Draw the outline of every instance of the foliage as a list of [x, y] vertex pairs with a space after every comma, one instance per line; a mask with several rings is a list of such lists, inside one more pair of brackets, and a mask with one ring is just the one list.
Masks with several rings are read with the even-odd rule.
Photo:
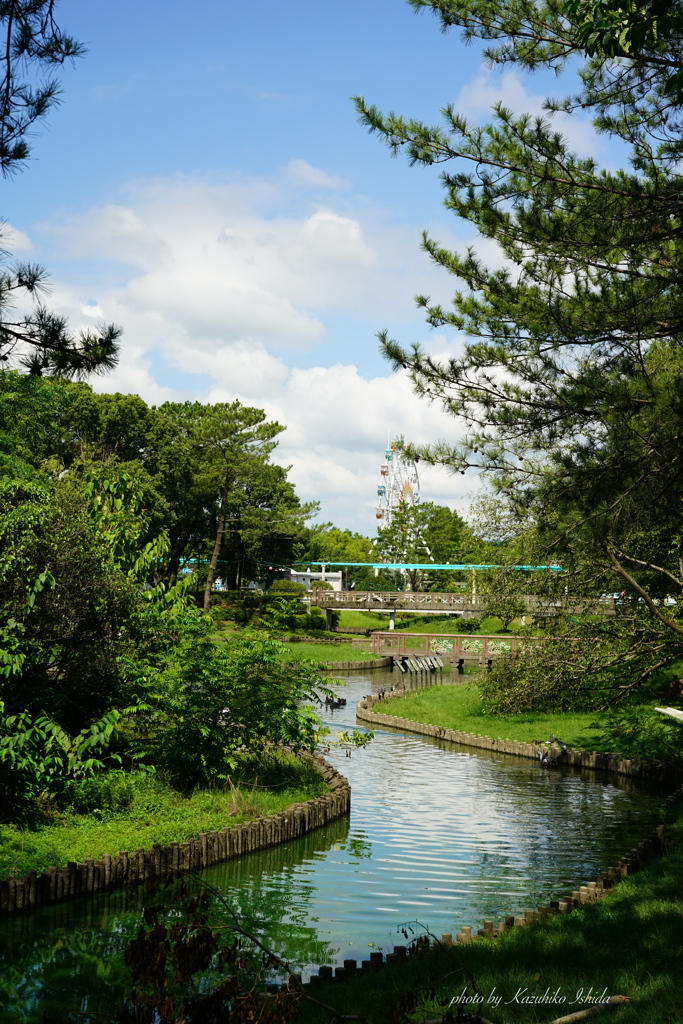
[[11, 481], [0, 483], [0, 666], [0, 695], [12, 715], [26, 710], [33, 718], [47, 709], [66, 731], [77, 732], [114, 707], [130, 704], [132, 695], [123, 680], [120, 657], [149, 656], [172, 641], [172, 630], [161, 609], [146, 600], [138, 579], [118, 565], [94, 528], [86, 499], [66, 480], [53, 487], [31, 482]]
[[58, 801], [59, 813], [53, 816], [40, 815], [30, 829], [16, 825], [0, 825], [0, 877], [34, 870], [42, 871], [51, 865], [64, 866], [70, 861], [81, 862], [88, 857], [96, 858], [122, 850], [187, 841], [202, 833], [241, 823], [259, 816], [281, 812], [289, 806], [319, 796], [327, 791], [326, 784], [309, 763], [293, 756], [280, 756], [257, 762], [243, 758], [227, 783], [182, 794], [173, 788], [165, 776], [140, 769], [98, 772], [76, 783], [66, 783], [63, 795]]
[[317, 703], [324, 688], [314, 667], [301, 663], [294, 670], [281, 662], [282, 645], [263, 633], [245, 632], [227, 637], [221, 645], [214, 642], [211, 619], [196, 611], [179, 609], [175, 614], [181, 619], [176, 646], [163, 661], [144, 666], [136, 659], [127, 668], [141, 699], [135, 717], [139, 724], [139, 750], [160, 769], [168, 772], [175, 786], [184, 790], [226, 779], [237, 763], [240, 750], [247, 750], [254, 756], [265, 756], [274, 746], [285, 745], [297, 751], [316, 749], [318, 719], [306, 704]]
[[277, 579], [272, 585], [270, 589], [270, 593], [285, 594], [289, 594], [301, 596], [309, 592], [305, 585], [288, 579]]
[[534, 708], [508, 713], [504, 711], [493, 713], [489, 711], [485, 696], [489, 674], [481, 674], [474, 683], [438, 686], [410, 693], [402, 698], [395, 698], [386, 703], [386, 713], [425, 723], [491, 737], [530, 743], [536, 740], [547, 741], [551, 732], [558, 735], [570, 746], [592, 749], [606, 749], [601, 728], [596, 725], [595, 712]]
[[514, 619], [525, 612], [526, 606], [523, 597], [528, 591], [528, 573], [508, 568], [476, 571], [477, 598], [484, 603], [485, 616], [495, 616], [502, 621], [503, 629], [507, 630]]
[[[680, 67], [681, 37], [674, 29], [668, 37], [630, 60], [599, 56], [581, 66], [579, 94], [545, 103], [546, 114], [591, 111], [595, 129], [620, 141], [628, 148], [629, 169], [606, 169], [574, 153], [548, 117], [516, 116], [499, 103], [483, 128], [448, 106], [441, 128], [380, 111], [358, 98], [361, 122], [394, 150], [425, 166], [448, 164], [442, 177], [448, 208], [498, 249], [499, 257], [490, 268], [473, 249], [453, 253], [425, 235], [424, 247], [435, 263], [461, 281], [451, 310], [418, 298], [432, 327], [452, 327], [468, 336], [461, 354], [443, 362], [416, 346], [409, 350], [382, 334], [382, 348], [395, 367], [408, 369], [417, 393], [440, 403], [465, 426], [461, 440], [411, 448], [411, 454], [464, 473], [471, 467], [489, 474], [521, 524], [533, 523], [536, 552], [561, 563], [572, 575], [590, 565], [593, 577], [581, 576], [594, 595], [624, 590], [633, 602], [643, 601], [650, 626], [639, 616], [638, 645], [618, 645], [630, 667], [637, 649], [644, 669], [678, 657], [683, 636], [682, 603], [666, 603], [682, 596], [680, 509], [683, 500], [681, 286], [679, 273], [681, 173], [680, 104], [667, 93]], [[444, 28], [459, 26], [466, 37], [487, 40], [486, 56], [495, 65], [561, 71], [569, 59], [581, 55], [581, 36], [555, 3], [528, 4], [523, 0], [493, 6], [483, 0], [412, 0], [415, 8], [434, 10]]]
[[600, 724], [604, 734], [603, 749], [616, 751], [636, 761], [642, 760], [661, 763], [679, 770], [683, 767], [683, 730], [680, 723], [655, 711], [653, 706], [628, 705], [610, 709], [600, 718]]
[[0, 11], [0, 23], [4, 37], [0, 64], [2, 68], [0, 116], [0, 169], [5, 177], [14, 172], [18, 164], [27, 160], [30, 152], [27, 139], [33, 126], [57, 103], [60, 90], [55, 78], [37, 84], [21, 78], [21, 74], [28, 75], [36, 68], [41, 72], [47, 68], [54, 68], [73, 60], [85, 51], [82, 45], [61, 31], [54, 19], [54, 0], [32, 0], [25, 2], [15, 0], [10, 4], [5, 4]]
[[[3, 44], [0, 50], [0, 173], [7, 178], [27, 161], [30, 152], [28, 141], [34, 127], [58, 101], [60, 89], [54, 77], [39, 82], [36, 75], [74, 60], [84, 52], [83, 46], [61, 30], [55, 22], [55, 0], [13, 0], [0, 6], [0, 27], [3, 33]], [[0, 251], [0, 310], [0, 364], [14, 359], [31, 374], [81, 378], [91, 374], [105, 372], [116, 365], [121, 327], [102, 323], [95, 329], [72, 334], [64, 317], [50, 312], [39, 299], [46, 287], [46, 272], [43, 267], [21, 261], [6, 265], [7, 252]], [[14, 317], [12, 304], [17, 297], [34, 305], [30, 313]]]
[[[0, 804], [5, 820], [34, 815], [37, 805], [63, 797], [70, 784], [82, 782], [94, 772], [105, 767], [104, 757], [116, 732], [119, 716], [116, 711], [111, 711], [74, 737], [65, 732], [59, 725], [44, 713], [33, 719], [27, 712], [10, 715], [6, 714], [4, 704], [0, 699]], [[120, 760], [116, 754], [108, 755], [108, 760]]]
[[[40, 376], [47, 375], [81, 379], [93, 374], [105, 373], [117, 366], [119, 347], [118, 342], [123, 330], [118, 325], [101, 323], [96, 330], [82, 330], [75, 334], [71, 332], [65, 318], [48, 310], [39, 299], [47, 282], [46, 270], [38, 265], [17, 262], [0, 270], [0, 362], [7, 363], [12, 358], [31, 375]], [[16, 298], [33, 302], [33, 310], [24, 315], [14, 313], [14, 303]]]
[[664, 95], [674, 97], [679, 103], [683, 92], [683, 71], [677, 44], [683, 34], [683, 14], [678, 5], [669, 0], [607, 0], [566, 0], [564, 7], [566, 15], [576, 28], [578, 41], [582, 49], [591, 56], [618, 57], [665, 69], [666, 78], [661, 88]]

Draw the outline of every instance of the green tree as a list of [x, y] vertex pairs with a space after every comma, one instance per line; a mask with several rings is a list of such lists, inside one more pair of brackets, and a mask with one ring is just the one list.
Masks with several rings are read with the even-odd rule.
[[207, 406], [200, 403], [166, 404], [158, 411], [172, 423], [175, 432], [191, 450], [195, 483], [202, 507], [208, 509], [214, 532], [204, 589], [203, 603], [206, 611], [210, 606], [210, 597], [222, 551], [229, 554], [227, 562], [235, 567], [234, 577], [240, 581], [240, 567], [248, 557], [254, 560], [283, 557], [290, 542], [317, 507], [314, 503], [301, 506], [286, 478], [286, 471], [269, 463], [269, 457], [277, 443], [274, 439], [284, 429], [279, 423], [267, 421], [263, 410], [243, 406], [236, 401]]
[[524, 614], [526, 607], [523, 597], [528, 591], [528, 574], [509, 568], [477, 571], [477, 597], [484, 602], [485, 615], [499, 618], [502, 622], [504, 630], [508, 630], [509, 626], [516, 617]]
[[[377, 545], [379, 556], [382, 560], [392, 563], [423, 563], [434, 561], [425, 539], [424, 534], [428, 518], [428, 507], [403, 500], [394, 511], [388, 525], [378, 528]], [[401, 575], [409, 582], [408, 589], [417, 590], [422, 589], [425, 575], [423, 570], [415, 569], [401, 570]]]
[[169, 772], [175, 784], [184, 790], [226, 779], [246, 752], [254, 758], [263, 758], [276, 747], [286, 745], [297, 751], [314, 750], [318, 741], [317, 728], [319, 721], [309, 705], [319, 702], [324, 691], [317, 669], [312, 664], [289, 665], [282, 659], [283, 645], [264, 634], [249, 632], [231, 637], [219, 645], [214, 642], [212, 621], [194, 609], [177, 609], [179, 643], [162, 660], [146, 665], [136, 659], [129, 667], [130, 678], [141, 699], [135, 716], [144, 730], [140, 748], [160, 767]]
[[[548, 560], [554, 555], [594, 593], [623, 588], [632, 600], [632, 642], [641, 645], [641, 668], [679, 657], [683, 637], [680, 503], [683, 498], [683, 402], [681, 394], [681, 259], [682, 255], [680, 106], [668, 91], [671, 76], [677, 74], [683, 39], [674, 31], [663, 43], [672, 61], [598, 55], [582, 65], [578, 94], [546, 103], [547, 114], [591, 110], [595, 128], [628, 146], [631, 167], [612, 171], [574, 153], [548, 117], [516, 116], [498, 104], [488, 125], [476, 126], [449, 106], [441, 128], [380, 111], [358, 99], [361, 121], [394, 151], [404, 151], [413, 163], [449, 165], [442, 176], [448, 208], [498, 247], [504, 266], [488, 267], [473, 248], [453, 253], [426, 235], [423, 246], [434, 261], [459, 281], [451, 310], [418, 297], [432, 327], [451, 327], [466, 334], [462, 354], [442, 362], [416, 346], [409, 350], [382, 334], [383, 350], [395, 366], [408, 369], [418, 393], [440, 402], [466, 426], [462, 438], [412, 451], [461, 473], [472, 467], [489, 474], [511, 507], [533, 517]], [[485, 56], [495, 65], [561, 71], [569, 59], [582, 55], [581, 34], [555, 3], [491, 5], [483, 0], [412, 0], [413, 7], [433, 9], [444, 28], [460, 27], [466, 39], [486, 40]], [[630, 640], [618, 646], [628, 660], [635, 650]]]
[[84, 54], [84, 47], [60, 29], [55, 21], [55, 0], [11, 0], [0, 7], [0, 26], [3, 42], [0, 48], [0, 66], [3, 70], [0, 85], [0, 169], [6, 178], [28, 159], [30, 152], [28, 139], [34, 127], [59, 101], [60, 87], [55, 77], [40, 81], [40, 76], [48, 69], [56, 68]]
[[[83, 46], [61, 30], [55, 20], [56, 0], [7, 0], [0, 5], [0, 66], [2, 70], [0, 85], [0, 172], [6, 178], [26, 163], [30, 152], [28, 140], [35, 126], [59, 101], [59, 86], [55, 76], [41, 80], [41, 75], [73, 60], [84, 52]], [[44, 267], [24, 262], [6, 263], [7, 254], [0, 251], [0, 363], [16, 362], [34, 376], [51, 375], [82, 378], [94, 373], [103, 373], [114, 367], [118, 359], [118, 340], [122, 332], [117, 325], [101, 323], [96, 329], [72, 333], [65, 319], [49, 311], [40, 300], [47, 278]], [[31, 313], [16, 316], [13, 303], [16, 297], [33, 302]]]
[[577, 40], [588, 55], [600, 57], [618, 57], [654, 69], [659, 73], [661, 89], [664, 95], [673, 95], [679, 102], [683, 91], [683, 70], [680, 51], [676, 44], [683, 34], [683, 13], [678, 5], [668, 0], [575, 0], [566, 0], [564, 7], [565, 14], [577, 30]]

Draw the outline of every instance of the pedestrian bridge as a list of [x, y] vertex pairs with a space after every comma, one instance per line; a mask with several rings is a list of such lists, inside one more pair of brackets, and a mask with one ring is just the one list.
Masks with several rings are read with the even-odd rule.
[[393, 657], [440, 655], [453, 663], [467, 661], [490, 662], [499, 657], [507, 655], [516, 655], [536, 643], [544, 641], [535, 638], [512, 636], [468, 634], [439, 634], [409, 633], [402, 631], [378, 631], [373, 633], [371, 639], [371, 652]]
[[[481, 598], [470, 593], [385, 591], [344, 591], [338, 592], [314, 588], [311, 593], [311, 603], [325, 611], [344, 610], [366, 610], [388, 612], [392, 624], [396, 611], [403, 611], [415, 614], [451, 614], [468, 618], [485, 614], [486, 605]], [[520, 598], [528, 615], [545, 617], [569, 614], [613, 615], [615, 608], [614, 598], [584, 598], [568, 597], [554, 600], [529, 594]]]

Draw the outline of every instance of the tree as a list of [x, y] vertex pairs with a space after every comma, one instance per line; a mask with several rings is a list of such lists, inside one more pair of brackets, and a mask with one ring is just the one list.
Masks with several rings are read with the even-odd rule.
[[54, 77], [38, 83], [32, 72], [42, 73], [46, 69], [56, 68], [84, 54], [84, 46], [61, 31], [55, 21], [55, 0], [10, 0], [0, 6], [0, 22], [3, 38], [0, 54], [2, 77], [0, 84], [0, 169], [6, 178], [28, 159], [30, 151], [27, 139], [33, 126], [40, 120], [59, 102], [59, 85]]
[[[60, 30], [55, 20], [55, 0], [6, 0], [0, 7], [0, 65], [3, 71], [0, 86], [0, 172], [7, 178], [26, 162], [30, 152], [28, 138], [32, 129], [59, 100], [59, 85], [54, 77], [38, 82], [37, 75], [73, 60], [84, 52], [82, 45]], [[54, 375], [80, 378], [112, 369], [118, 361], [118, 340], [122, 332], [121, 327], [102, 323], [95, 329], [72, 334], [65, 319], [49, 311], [40, 300], [46, 284], [46, 271], [39, 265], [17, 262], [0, 270], [0, 363], [16, 362], [34, 375]], [[13, 301], [16, 295], [33, 300], [34, 307], [31, 313], [13, 318]], [[0, 262], [5, 262], [7, 254], [0, 251]]]
[[527, 581], [524, 577], [528, 574], [509, 568], [483, 570], [477, 573], [477, 597], [483, 601], [485, 608], [485, 615], [499, 618], [502, 622], [504, 630], [507, 630], [514, 619], [525, 612], [526, 606], [522, 597], [527, 591]]
[[[498, 104], [489, 126], [474, 126], [451, 107], [444, 109], [445, 127], [433, 127], [380, 111], [358, 98], [360, 120], [394, 151], [424, 165], [452, 163], [442, 176], [448, 208], [498, 246], [504, 267], [488, 268], [473, 249], [453, 253], [425, 234], [423, 246], [435, 263], [460, 280], [451, 310], [417, 297], [432, 327], [453, 327], [467, 336], [462, 354], [444, 362], [429, 356], [418, 345], [409, 350], [382, 333], [383, 350], [395, 367], [408, 369], [417, 393], [440, 402], [466, 426], [462, 439], [413, 449], [411, 453], [464, 474], [471, 466], [492, 476], [499, 491], [523, 519], [531, 513], [548, 556], [561, 550], [563, 563], [597, 592], [623, 588], [633, 596], [631, 611], [645, 667], [680, 656], [683, 625], [678, 606], [666, 606], [667, 594], [683, 597], [680, 514], [683, 486], [682, 298], [680, 268], [683, 247], [680, 108], [668, 87], [681, 62], [683, 38], [674, 30], [662, 43], [630, 59], [600, 54], [583, 65], [578, 95], [546, 102], [547, 114], [591, 109], [595, 128], [630, 147], [631, 168], [614, 171], [575, 155], [547, 117], [516, 116]], [[411, 0], [413, 7], [433, 9], [444, 28], [460, 26], [466, 39], [487, 39], [486, 57], [494, 64], [561, 71], [569, 59], [582, 54], [582, 35], [555, 3], [490, 5], [482, 0]], [[628, 642], [621, 651], [629, 659], [634, 650]]]
[[205, 499], [210, 494], [211, 505], [218, 501], [214, 536], [205, 584], [203, 602], [205, 610], [209, 611], [211, 593], [221, 552], [229, 537], [241, 538], [242, 550], [232, 552], [238, 563], [246, 557], [266, 557], [282, 553], [282, 545], [278, 548], [278, 541], [296, 533], [317, 507], [314, 503], [301, 506], [282, 468], [269, 464], [269, 457], [276, 446], [274, 438], [285, 428], [275, 422], [267, 422], [264, 411], [235, 402], [210, 405], [198, 403], [166, 404], [159, 410], [174, 426], [176, 432], [192, 450], [197, 467], [196, 477]]
[[[118, 341], [123, 332], [119, 325], [101, 323], [96, 330], [82, 330], [75, 334], [71, 332], [65, 318], [51, 312], [38, 300], [46, 282], [46, 271], [40, 266], [19, 262], [0, 271], [0, 362], [7, 363], [13, 359], [33, 376], [49, 375], [81, 379], [90, 375], [104, 373], [114, 368], [118, 361]], [[12, 302], [16, 292], [34, 300], [34, 310], [28, 314], [14, 319]]]
[[670, 39], [683, 36], [683, 14], [679, 6], [669, 0], [588, 0], [567, 0], [564, 6], [565, 14], [577, 29], [577, 40], [589, 56], [620, 57], [638, 62], [665, 72], [666, 80], [661, 84], [664, 95], [673, 95], [679, 102], [683, 91], [683, 71], [679, 51], [669, 46]]
[[[428, 514], [427, 507], [403, 500], [393, 512], [390, 522], [386, 526], [378, 528], [377, 546], [379, 557], [386, 562], [395, 563], [424, 563], [434, 560], [428, 547], [424, 535]], [[401, 571], [409, 583], [409, 589], [416, 590], [422, 589], [423, 585], [424, 571], [417, 569], [407, 569]]]

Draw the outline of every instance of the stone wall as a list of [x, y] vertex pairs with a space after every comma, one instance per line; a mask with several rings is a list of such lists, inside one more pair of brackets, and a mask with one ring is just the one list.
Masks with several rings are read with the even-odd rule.
[[321, 758], [317, 757], [313, 760], [329, 787], [330, 792], [301, 804], [295, 804], [283, 811], [232, 827], [201, 834], [195, 840], [163, 846], [156, 844], [150, 849], [137, 848], [134, 852], [122, 851], [117, 855], [105, 855], [97, 860], [90, 858], [79, 864], [72, 862], [61, 868], [53, 866], [40, 874], [34, 871], [18, 878], [11, 876], [0, 882], [0, 915], [14, 913], [156, 879], [163, 880], [207, 867], [297, 838], [342, 816], [349, 811], [351, 791], [347, 780]]

